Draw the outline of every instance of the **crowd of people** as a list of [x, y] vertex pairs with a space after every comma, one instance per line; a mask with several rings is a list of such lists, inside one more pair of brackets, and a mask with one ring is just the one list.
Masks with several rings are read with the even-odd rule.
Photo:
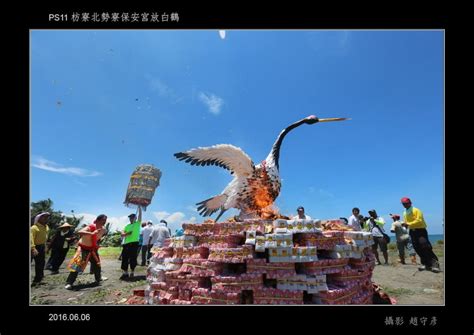
[[[400, 215], [396, 214], [389, 214], [393, 221], [390, 230], [395, 235], [400, 264], [406, 264], [405, 257], [405, 248], [407, 251], [413, 265], [417, 265], [416, 255], [419, 256], [421, 264], [418, 269], [421, 271], [426, 270], [430, 270], [435, 273], [440, 272], [439, 261], [432, 249], [432, 246], [428, 238], [427, 225], [421, 210], [413, 206], [411, 200], [405, 196], [401, 200], [401, 204], [404, 208], [402, 221]], [[379, 248], [382, 253], [384, 260], [384, 264], [388, 265], [388, 243], [390, 243], [390, 238], [386, 233], [384, 228], [385, 224], [384, 218], [378, 215], [375, 209], [369, 210], [367, 218], [361, 215], [359, 207], [352, 208], [352, 214], [349, 219], [343, 218], [339, 218], [343, 221], [355, 231], [368, 231], [372, 233], [374, 242], [372, 248], [378, 265], [382, 265], [378, 252]], [[305, 214], [304, 206], [297, 207], [297, 215], [292, 219], [311, 219], [311, 217]]]
[[[402, 216], [395, 214], [389, 214], [393, 221], [390, 231], [395, 234], [397, 248], [399, 255], [400, 263], [405, 264], [405, 249], [407, 250], [413, 264], [417, 265], [416, 255], [419, 256], [421, 264], [418, 270], [430, 270], [436, 273], [440, 272], [439, 261], [432, 249], [428, 236], [427, 225], [421, 210], [413, 206], [410, 198], [404, 197], [400, 201], [404, 209]], [[377, 260], [377, 264], [381, 265], [378, 252], [379, 248], [384, 257], [384, 264], [388, 264], [387, 244], [391, 241], [384, 229], [385, 222], [383, 218], [378, 215], [375, 209], [368, 211], [369, 216], [365, 217], [360, 214], [359, 208], [352, 208], [352, 214], [348, 220], [348, 224], [353, 230], [360, 231], [368, 231], [372, 232], [374, 240], [373, 250]]]
[[[85, 225], [75, 232], [72, 225], [66, 222], [62, 223], [48, 242], [49, 227], [48, 223], [52, 214], [43, 212], [35, 216], [33, 224], [30, 229], [31, 247], [31, 255], [35, 265], [35, 275], [31, 286], [39, 285], [44, 277], [44, 270], [50, 270], [52, 274], [59, 274], [59, 268], [64, 261], [70, 248], [75, 245], [76, 250], [74, 255], [67, 265], [69, 272], [66, 282], [65, 288], [71, 290], [79, 274], [84, 272], [88, 264], [90, 264], [90, 273], [93, 274], [97, 285], [108, 278], [101, 275], [101, 266], [99, 254], [100, 242], [107, 232], [105, 226], [108, 217], [104, 214], [98, 215], [92, 224]], [[155, 226], [151, 220], [142, 223], [142, 214], [140, 206], [137, 215], [133, 213], [128, 216], [130, 223], [126, 225], [121, 235], [122, 239], [122, 251], [120, 256], [122, 273], [120, 280], [133, 279], [139, 253], [141, 252], [141, 266], [147, 266], [151, 257], [151, 251], [153, 247], [162, 247], [166, 239], [171, 238], [171, 231], [167, 226], [167, 222], [162, 220]], [[47, 263], [45, 259], [49, 251], [52, 252]]]
[[[107, 234], [105, 226], [108, 217], [104, 214], [99, 215], [92, 223], [81, 228], [76, 234], [73, 230], [73, 226], [65, 222], [60, 225], [50, 241], [47, 241], [49, 230], [48, 224], [51, 214], [46, 211], [35, 216], [34, 223], [31, 227], [31, 256], [35, 263], [35, 274], [32, 285], [40, 284], [44, 276], [44, 269], [50, 270], [52, 275], [57, 273], [71, 247], [77, 242], [76, 251], [74, 255], [67, 265], [69, 272], [66, 282], [65, 288], [71, 290], [80, 272], [81, 274], [90, 262], [90, 273], [94, 275], [96, 285], [108, 279], [101, 275], [101, 264], [99, 254], [100, 241]], [[438, 257], [434, 254], [428, 237], [427, 226], [421, 210], [413, 206], [409, 198], [405, 197], [400, 200], [404, 210], [402, 216], [395, 214], [389, 214], [393, 221], [390, 230], [395, 235], [400, 264], [405, 264], [406, 249], [413, 265], [417, 265], [416, 254], [420, 259], [419, 271], [430, 270], [435, 273], [440, 272]], [[121, 233], [122, 241], [122, 252], [120, 256], [122, 274], [119, 279], [124, 280], [134, 277], [134, 272], [138, 262], [138, 256], [141, 251], [141, 266], [147, 266], [151, 257], [151, 251], [153, 247], [162, 247], [167, 239], [172, 235], [166, 221], [162, 220], [156, 225], [150, 220], [142, 223], [142, 212], [139, 206], [137, 215], [133, 213], [128, 216], [129, 222]], [[349, 219], [342, 218], [347, 225], [356, 231], [368, 231], [372, 233], [374, 241], [373, 249], [378, 265], [382, 264], [380, 260], [378, 250], [382, 252], [384, 264], [388, 264], [388, 258], [387, 245], [391, 240], [385, 232], [385, 220], [373, 209], [368, 211], [368, 217], [361, 215], [359, 208], [353, 208]], [[311, 220], [310, 216], [306, 215], [304, 207], [299, 206], [293, 219], [302, 219]], [[182, 228], [177, 230], [173, 236], [181, 236], [185, 233]], [[45, 262], [47, 251], [52, 251], [47, 263]]]

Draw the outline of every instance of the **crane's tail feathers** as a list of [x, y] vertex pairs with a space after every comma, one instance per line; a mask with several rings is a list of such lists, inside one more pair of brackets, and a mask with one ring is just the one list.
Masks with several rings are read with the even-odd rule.
[[224, 213], [225, 211], [226, 213], [227, 209], [221, 208], [221, 211], [215, 220], [216, 224], [217, 223], [219, 219]]
[[[227, 209], [224, 209], [224, 205], [227, 199], [227, 195], [223, 194], [216, 196], [202, 201], [196, 204], [198, 206], [197, 209], [200, 215], [205, 217], [213, 214], [220, 209], [225, 211]], [[221, 214], [223, 213], [222, 211]]]

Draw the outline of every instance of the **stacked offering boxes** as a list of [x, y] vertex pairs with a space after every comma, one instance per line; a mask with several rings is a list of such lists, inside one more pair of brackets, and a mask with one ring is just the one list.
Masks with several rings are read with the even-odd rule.
[[124, 204], [128, 206], [132, 205], [141, 206], [145, 210], [152, 200], [156, 189], [159, 185], [162, 174], [160, 170], [152, 165], [144, 164], [143, 165], [137, 166], [131, 176], [125, 199]]
[[[255, 219], [242, 222], [206, 224], [183, 224], [185, 235], [178, 238], [174, 237], [168, 240], [165, 247], [156, 249], [147, 272], [148, 287], [143, 293], [142, 299], [148, 304], [362, 304], [372, 304], [373, 289], [371, 279], [375, 264], [374, 257], [370, 247], [373, 243], [372, 234], [345, 230], [324, 230], [318, 220], [278, 220], [272, 221]], [[337, 220], [330, 220], [333, 228]]]

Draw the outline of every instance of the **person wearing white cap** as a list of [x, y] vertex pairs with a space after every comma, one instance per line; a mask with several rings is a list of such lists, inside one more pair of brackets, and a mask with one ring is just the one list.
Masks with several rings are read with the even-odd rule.
[[59, 268], [65, 259], [71, 243], [75, 240], [74, 233], [71, 229], [73, 226], [66, 222], [59, 226], [57, 231], [51, 240], [49, 244], [49, 250], [51, 250], [51, 255], [47, 263], [46, 268], [51, 270], [51, 274], [55, 274], [59, 273]]
[[45, 258], [45, 246], [49, 230], [47, 223], [50, 217], [50, 213], [46, 212], [42, 212], [35, 216], [34, 223], [30, 228], [31, 250], [31, 254], [35, 262], [35, 276], [32, 285], [36, 285], [40, 283], [44, 276]]
[[148, 244], [153, 246], [159, 248], [163, 247], [165, 240], [171, 237], [169, 230], [166, 225], [166, 221], [164, 220], [160, 220], [159, 224], [153, 228], [153, 230], [149, 238], [149, 240]]

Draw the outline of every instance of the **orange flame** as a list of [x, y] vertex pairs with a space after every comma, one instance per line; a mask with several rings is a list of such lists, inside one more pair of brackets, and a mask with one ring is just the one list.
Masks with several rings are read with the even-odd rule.
[[255, 204], [261, 209], [265, 208], [273, 203], [273, 201], [267, 189], [265, 188], [260, 188], [256, 190], [255, 195]]

